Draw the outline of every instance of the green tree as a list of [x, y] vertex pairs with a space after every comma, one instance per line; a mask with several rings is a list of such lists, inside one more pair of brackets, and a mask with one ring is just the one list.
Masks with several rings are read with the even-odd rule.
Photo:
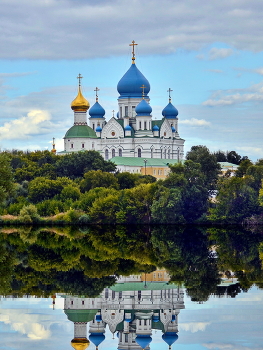
[[[170, 166], [171, 171], [168, 176], [163, 182], [164, 186], [171, 189], [175, 189], [174, 195], [176, 196], [177, 204], [176, 204], [178, 211], [181, 207], [181, 212], [174, 213], [175, 216], [179, 214], [178, 219], [182, 214], [186, 222], [193, 222], [200, 218], [207, 210], [209, 191], [207, 187], [207, 183], [206, 178], [204, 174], [201, 169], [201, 164], [189, 160], [184, 162], [184, 164], [177, 164]], [[180, 191], [180, 197], [178, 192], [178, 191]], [[165, 211], [166, 209], [162, 209]], [[155, 202], [154, 207], [155, 209]]]
[[206, 186], [210, 190], [215, 190], [218, 177], [220, 173], [220, 166], [217, 161], [217, 159], [215, 155], [210, 153], [209, 149], [205, 146], [198, 145], [200, 146], [192, 146], [190, 151], [186, 154], [186, 159], [188, 160], [192, 160], [193, 162], [201, 164], [201, 170], [203, 173], [205, 177]]
[[224, 178], [220, 179], [218, 187], [218, 193], [216, 199], [216, 207], [211, 209], [209, 218], [213, 221], [218, 221], [228, 223], [241, 223], [243, 219], [252, 215], [257, 214], [259, 210], [258, 201], [258, 196], [256, 191], [250, 186], [253, 178], [246, 176], [242, 178], [234, 177], [228, 178]]
[[60, 194], [64, 188], [65, 186], [69, 186], [69, 185], [73, 186], [75, 185], [76, 186], [73, 181], [65, 177], [61, 177], [56, 179], [57, 180], [53, 180], [43, 177], [36, 177], [36, 178], [32, 180], [29, 184], [29, 194], [28, 196], [29, 200], [35, 203], [41, 202], [41, 201], [53, 198], [55, 196]]
[[235, 174], [238, 177], [243, 177], [247, 172], [248, 168], [252, 166], [254, 164], [248, 159], [244, 159], [246, 160], [241, 161], [239, 165]]
[[234, 151], [229, 151], [231, 152], [227, 152], [227, 161], [231, 163], [239, 165], [242, 159], [242, 157]]
[[115, 164], [109, 161], [105, 161], [99, 153], [95, 151], [85, 151], [66, 155], [62, 157], [60, 157], [56, 163], [56, 171], [58, 176], [66, 176], [72, 178], [83, 177], [85, 172], [92, 170], [99, 170], [107, 172], [114, 172], [116, 168]]
[[12, 169], [10, 165], [10, 159], [8, 155], [1, 152], [0, 157], [0, 205], [6, 199], [8, 195], [9, 195], [13, 192], [14, 188], [13, 178]]
[[119, 187], [118, 181], [116, 177], [112, 173], [104, 172], [100, 170], [90, 170], [84, 174], [84, 178], [80, 183], [80, 188], [82, 192], [88, 191], [93, 188], [98, 187], [102, 187], [118, 189]]

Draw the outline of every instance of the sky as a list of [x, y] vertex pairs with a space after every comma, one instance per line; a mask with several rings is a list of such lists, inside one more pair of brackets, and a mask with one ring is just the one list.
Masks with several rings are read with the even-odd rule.
[[1, 0], [0, 12], [0, 150], [20, 149], [24, 150], [51, 149], [54, 136], [58, 152], [63, 150], [63, 138], [66, 132], [73, 124], [73, 112], [69, 106], [77, 93], [79, 72], [83, 76], [82, 83], [83, 93], [92, 106], [95, 101], [95, 87], [99, 88], [99, 101], [106, 111], [106, 121], [111, 118], [114, 110], [116, 115], [118, 93], [116, 89], [118, 82], [131, 65], [131, 41], [136, 41], [136, 65], [149, 81], [151, 85], [150, 98], [153, 119], [160, 119], [162, 110], [168, 103], [168, 88], [172, 89], [172, 102], [179, 111], [179, 134], [185, 141], [185, 153], [194, 145], [205, 145], [212, 151], [235, 151], [243, 156], [247, 156], [254, 161], [263, 157], [262, 133], [263, 125], [263, 6], [261, 0], [183, 0], [143, 1], [133, 0], [41, 0]]
[[[262, 314], [263, 310], [263, 291], [253, 287], [246, 293], [241, 292], [234, 298], [210, 297], [208, 301], [202, 304], [192, 302], [185, 292], [184, 299], [185, 309], [180, 310], [178, 317], [178, 324], [179, 328], [178, 339], [172, 346], [172, 350], [262, 350], [263, 332]], [[1, 312], [0, 317], [0, 334], [1, 338], [0, 345], [0, 350], [29, 350], [42, 349], [57, 350], [72, 349], [70, 343], [74, 336], [74, 327], [72, 322], [68, 320], [63, 310], [64, 306], [63, 299], [56, 298], [55, 310], [52, 309], [52, 299], [27, 298], [21, 299], [6, 299], [0, 299]], [[112, 340], [112, 335], [107, 326], [105, 334], [106, 338], [99, 347], [99, 350], [117, 350], [118, 344], [117, 335]], [[168, 350], [168, 346], [161, 338], [163, 333], [159, 331], [152, 331], [151, 350]], [[95, 350], [95, 346], [91, 344], [88, 350]]]

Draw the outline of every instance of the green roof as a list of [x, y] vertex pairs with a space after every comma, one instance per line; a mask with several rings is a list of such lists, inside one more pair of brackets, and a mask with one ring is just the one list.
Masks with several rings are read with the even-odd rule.
[[227, 162], [217, 162], [219, 163], [221, 167], [228, 167], [231, 168], [229, 167], [237, 168], [238, 166], [239, 165]]
[[144, 167], [145, 165], [144, 159], [145, 160], [147, 160], [146, 165], [146, 167], [164, 167], [169, 165], [167, 164], [174, 164], [178, 163], [177, 159], [167, 159], [151, 158], [147, 158], [129, 157], [112, 157], [114, 158], [109, 159], [117, 165], [121, 165], [132, 166]]
[[91, 138], [97, 138], [97, 136], [94, 130], [88, 126], [86, 125], [74, 125], [66, 133], [64, 138], [80, 138], [84, 137]]
[[67, 316], [68, 320], [69, 320], [73, 322], [88, 322], [93, 320], [98, 310], [88, 310], [83, 309], [79, 310], [73, 309], [65, 309], [64, 311]]
[[126, 291], [130, 291], [149, 290], [164, 290], [177, 288], [178, 286], [174, 284], [169, 284], [166, 282], [146, 282], [146, 286], [145, 287], [145, 282], [126, 282], [124, 283], [118, 283], [113, 286], [110, 287], [110, 289], [116, 292]]
[[156, 124], [159, 128], [160, 129], [162, 125], [165, 118], [164, 118], [160, 120], [152, 120], [152, 129]]

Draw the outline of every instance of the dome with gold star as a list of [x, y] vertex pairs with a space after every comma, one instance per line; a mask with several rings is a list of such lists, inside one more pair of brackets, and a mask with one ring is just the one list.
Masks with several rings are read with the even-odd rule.
[[71, 105], [71, 109], [75, 111], [87, 111], [89, 109], [90, 105], [87, 99], [84, 98], [81, 91], [81, 87], [79, 85], [78, 93], [77, 97], [72, 101]]
[[86, 348], [90, 345], [90, 341], [86, 338], [74, 338], [71, 342], [72, 347], [76, 350], [83, 350], [88, 349]]

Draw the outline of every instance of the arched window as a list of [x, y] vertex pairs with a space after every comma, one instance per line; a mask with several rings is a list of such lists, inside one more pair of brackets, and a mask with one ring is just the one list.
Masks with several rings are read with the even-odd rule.
[[151, 148], [151, 158], [153, 158], [153, 148]]
[[139, 129], [141, 129], [141, 120], [139, 123]]
[[112, 158], [115, 157], [115, 149], [113, 149], [112, 152]]
[[168, 149], [168, 159], [170, 159], [170, 149]]
[[163, 157], [163, 150], [161, 148], [161, 160]]
[[166, 148], [164, 151], [164, 159], [166, 159]]
[[107, 148], [105, 151], [105, 160], [108, 160], [109, 156], [109, 152]]
[[144, 125], [144, 129], [147, 130], [147, 122], [145, 120]]
[[138, 157], [141, 157], [141, 150], [142, 149], [138, 148]]
[[122, 149], [120, 148], [118, 152], [120, 158], [121, 156], [122, 158]]

